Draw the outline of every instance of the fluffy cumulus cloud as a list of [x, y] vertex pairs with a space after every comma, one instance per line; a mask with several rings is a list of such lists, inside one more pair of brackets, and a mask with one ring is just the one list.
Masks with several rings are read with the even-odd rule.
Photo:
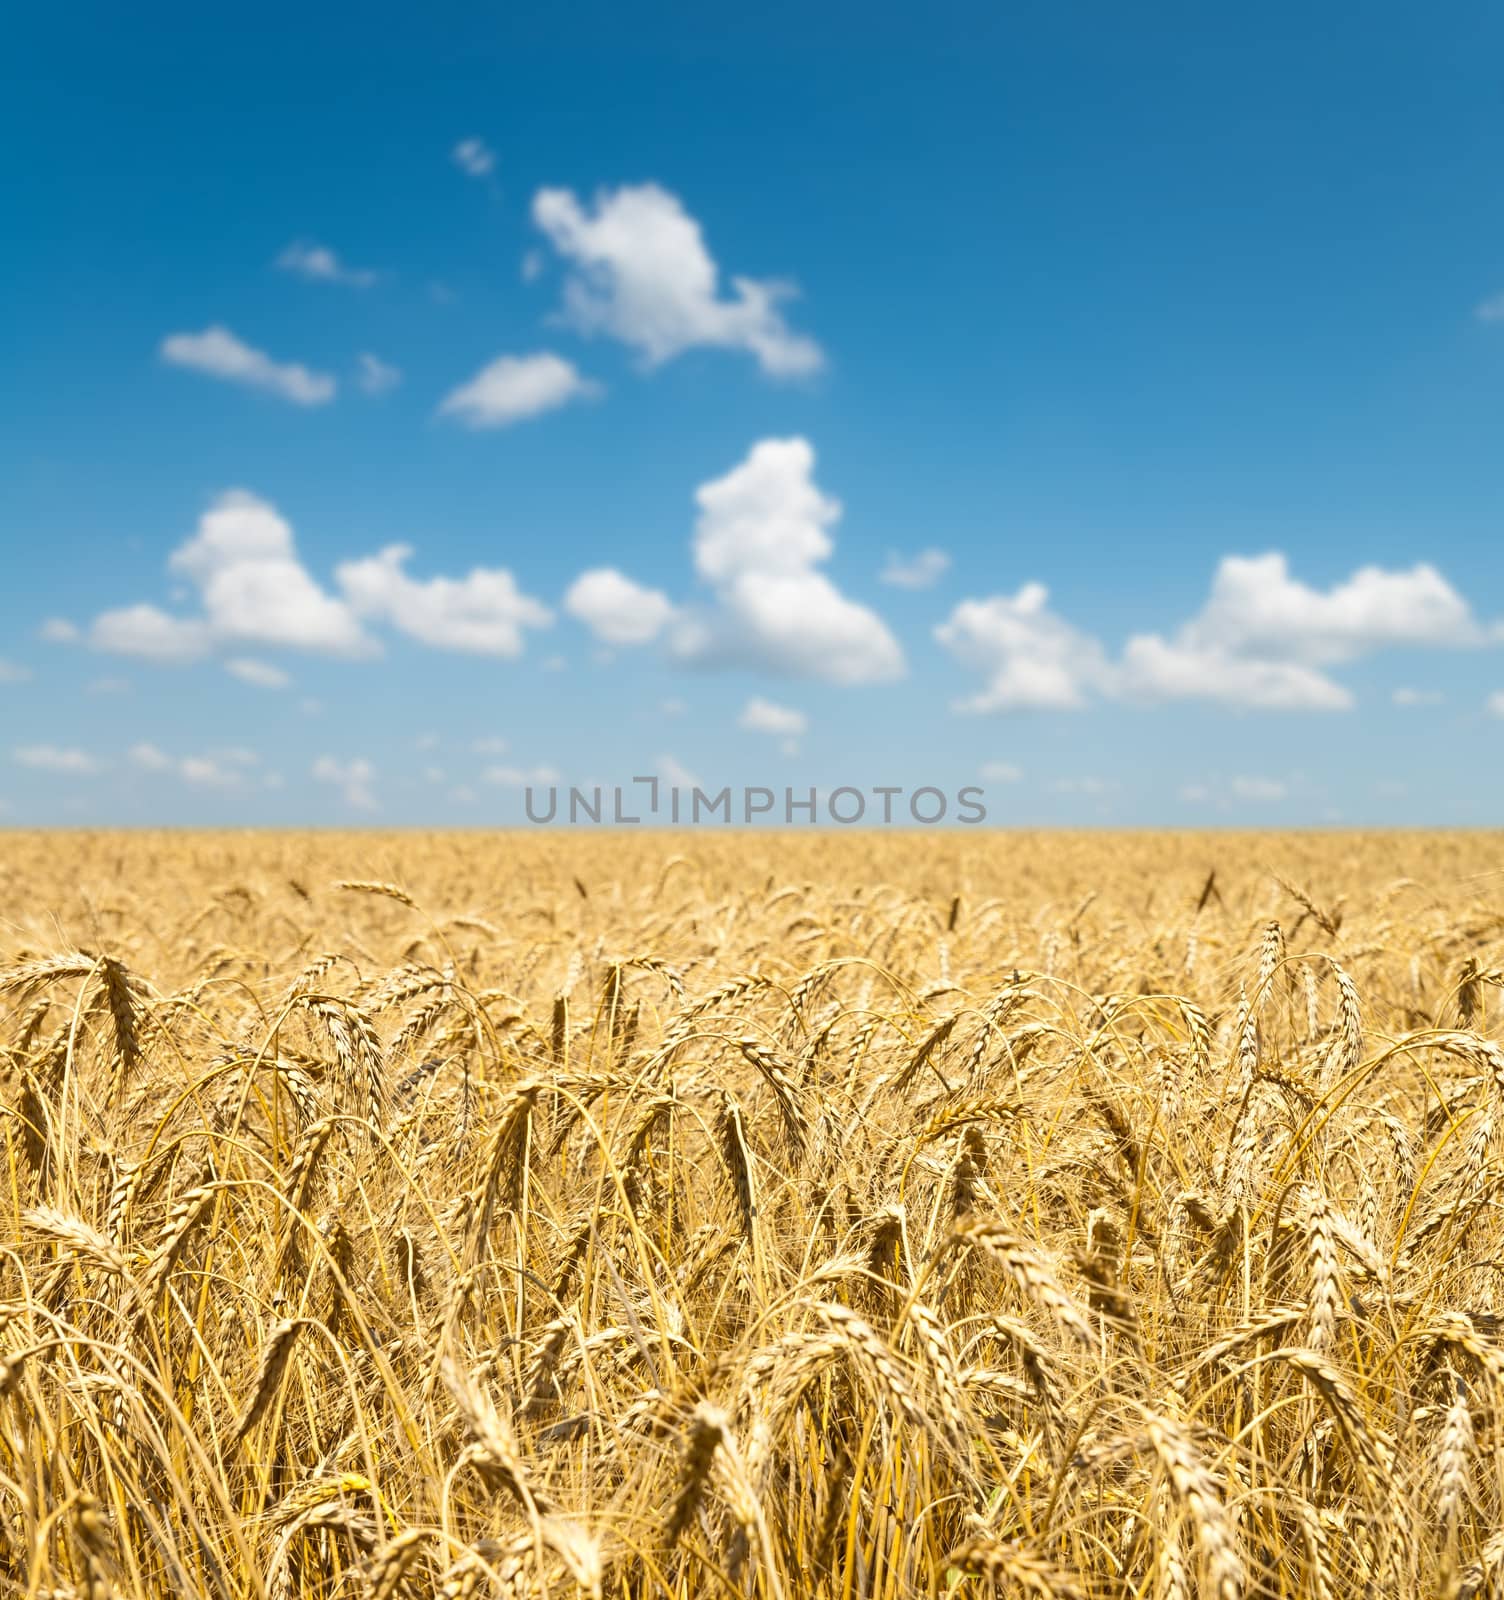
[[335, 398], [336, 379], [295, 362], [277, 362], [268, 354], [245, 343], [227, 327], [214, 324], [201, 332], [171, 334], [160, 344], [160, 357], [169, 364], [191, 370], [217, 379], [268, 392], [291, 403], [307, 407], [322, 405]]
[[574, 401], [598, 397], [603, 391], [599, 384], [581, 375], [572, 362], [549, 351], [520, 356], [503, 355], [490, 363], [467, 382], [450, 392], [439, 405], [439, 415], [453, 417], [472, 429], [502, 428], [560, 408]]
[[763, 440], [729, 474], [701, 485], [695, 496], [699, 513], [692, 543], [694, 567], [711, 595], [710, 603], [675, 607], [661, 594], [610, 568], [583, 573], [566, 597], [566, 607], [610, 644], [644, 643], [666, 631], [670, 654], [685, 663], [744, 667], [844, 684], [878, 683], [903, 674], [903, 653], [879, 616], [846, 596], [817, 568], [835, 549], [829, 530], [843, 513], [839, 502], [823, 493], [814, 481], [814, 451], [805, 439]]
[[[220, 649], [257, 645], [358, 659], [380, 653], [373, 627], [383, 623], [432, 648], [513, 658], [523, 650], [523, 629], [548, 626], [553, 616], [546, 606], [522, 592], [506, 568], [476, 568], [462, 578], [413, 578], [404, 570], [413, 550], [402, 544], [338, 566], [334, 591], [319, 581], [300, 559], [291, 525], [269, 502], [240, 489], [219, 496], [201, 518], [193, 536], [170, 556], [169, 571], [191, 583], [201, 601], [197, 615], [176, 615], [144, 602], [101, 613], [90, 626], [87, 639], [94, 648], [170, 665], [196, 661]], [[226, 669], [243, 681], [264, 688], [286, 687], [288, 676], [278, 665], [238, 652], [226, 659]]]
[[1171, 642], [1155, 634], [1130, 638], [1116, 682], [1130, 697], [1146, 701], [1199, 700], [1263, 710], [1345, 710], [1354, 703], [1349, 690], [1309, 664], [1298, 662], [1245, 656], [1218, 646], [1181, 641]]
[[880, 575], [880, 581], [891, 586], [914, 590], [931, 588], [951, 566], [951, 559], [945, 551], [932, 547], [921, 550], [913, 558], [905, 558], [891, 551]]
[[217, 639], [250, 641], [346, 656], [366, 654], [371, 647], [349, 605], [326, 592], [301, 563], [296, 552], [292, 527], [271, 504], [245, 491], [233, 491], [221, 496], [201, 519], [196, 534], [170, 557], [169, 570], [193, 581], [201, 594], [207, 627]]
[[575, 580], [565, 595], [563, 604], [566, 612], [584, 623], [605, 643], [616, 645], [636, 645], [648, 643], [658, 636], [675, 615], [675, 608], [664, 592], [639, 584], [613, 567], [587, 570]]
[[983, 675], [985, 687], [957, 704], [965, 712], [986, 713], [1026, 709], [1075, 710], [1085, 705], [1088, 691], [1103, 689], [1111, 673], [1102, 646], [1049, 610], [1047, 589], [1039, 583], [1027, 583], [1015, 594], [961, 602], [936, 630], [936, 638], [963, 664]]
[[1397, 571], [1368, 566], [1327, 590], [1318, 589], [1293, 577], [1282, 553], [1223, 558], [1202, 611], [1170, 635], [1143, 632], [1130, 638], [1116, 661], [1097, 640], [1050, 611], [1043, 586], [1028, 583], [1016, 595], [964, 601], [935, 632], [941, 644], [986, 679], [983, 690], [958, 702], [959, 709], [976, 712], [1077, 708], [1098, 697], [1147, 703], [1193, 700], [1263, 710], [1343, 710], [1354, 704], [1351, 692], [1328, 670], [1388, 647], [1461, 647], [1481, 645], [1498, 634], [1480, 626], [1465, 601], [1440, 573], [1425, 563]]
[[468, 653], [512, 658], [523, 654], [523, 629], [548, 627], [552, 620], [550, 609], [521, 591], [509, 570], [476, 568], [462, 579], [442, 577], [414, 579], [403, 569], [413, 553], [411, 546], [393, 544], [372, 557], [338, 566], [337, 578], [350, 605], [359, 617], [388, 622], [404, 634], [432, 647]]
[[818, 370], [824, 359], [817, 343], [789, 329], [779, 306], [795, 292], [787, 282], [733, 276], [729, 294], [723, 292], [718, 266], [707, 249], [700, 226], [675, 195], [652, 183], [600, 192], [586, 205], [569, 189], [542, 189], [533, 201], [533, 219], [571, 269], [565, 285], [565, 317], [581, 331], [606, 333], [637, 350], [653, 366], [700, 346], [739, 349], [752, 353], [765, 374], [791, 378]]
[[295, 241], [284, 249], [275, 262], [277, 268], [313, 282], [321, 282], [360, 288], [371, 287], [379, 276], [374, 270], [353, 268], [340, 261], [335, 251], [325, 246], [306, 241]]
[[1182, 632], [1192, 646], [1224, 648], [1242, 655], [1279, 657], [1322, 663], [1344, 662], [1375, 648], [1393, 645], [1460, 645], [1481, 643], [1485, 636], [1462, 597], [1434, 567], [1424, 563], [1400, 571], [1367, 566], [1325, 592], [1293, 578], [1285, 555], [1273, 552], [1254, 557], [1225, 557], [1220, 564], [1205, 608]]
[[841, 503], [824, 493], [814, 481], [815, 452], [804, 438], [761, 440], [738, 467], [697, 489], [698, 518], [693, 543], [695, 569], [716, 595], [715, 607], [686, 616], [672, 640], [675, 653], [689, 661], [757, 667], [775, 673], [852, 685], [890, 680], [901, 675], [905, 665], [899, 645], [875, 611], [848, 598], [816, 567], [833, 553], [830, 530], [842, 517]]

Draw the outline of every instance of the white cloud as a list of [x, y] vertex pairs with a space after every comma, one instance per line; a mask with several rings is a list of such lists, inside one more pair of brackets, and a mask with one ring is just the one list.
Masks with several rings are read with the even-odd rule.
[[209, 376], [267, 391], [300, 406], [318, 406], [333, 399], [337, 386], [334, 378], [296, 363], [280, 363], [240, 340], [229, 328], [214, 324], [200, 333], [176, 333], [165, 338], [160, 347], [161, 357], [170, 364], [194, 370]]
[[[520, 591], [508, 570], [476, 568], [463, 578], [412, 579], [402, 568], [413, 552], [407, 545], [392, 545], [373, 556], [341, 564], [335, 571], [341, 594], [330, 594], [299, 561], [291, 527], [272, 505], [244, 491], [233, 491], [218, 498], [200, 520], [196, 534], [170, 557], [169, 568], [198, 587], [204, 611], [201, 617], [178, 617], [145, 603], [105, 613], [91, 627], [90, 642], [99, 648], [167, 663], [197, 660], [221, 645], [265, 644], [355, 658], [379, 654], [380, 647], [363, 623], [382, 621], [434, 648], [503, 656], [521, 654], [523, 628], [547, 626], [553, 619], [548, 608]], [[227, 668], [242, 678], [271, 687], [276, 668], [239, 656]]]
[[1485, 323], [1504, 322], [1504, 291], [1483, 300], [1476, 309], [1477, 318]]
[[668, 718], [676, 718], [685, 715], [688, 709], [686, 702], [677, 697], [668, 697], [661, 701], [659, 708], [661, 715]]
[[1141, 635], [1128, 640], [1117, 681], [1119, 689], [1131, 698], [1150, 701], [1197, 700], [1263, 710], [1345, 710], [1353, 705], [1352, 693], [1313, 666], [1298, 662], [1242, 657], [1215, 646], [1172, 643], [1157, 635]]
[[904, 661], [900, 646], [875, 612], [843, 595], [814, 565], [830, 556], [834, 545], [827, 531], [842, 515], [841, 503], [823, 493], [813, 481], [814, 451], [804, 438], [760, 440], [737, 467], [695, 491], [699, 512], [693, 545], [695, 568], [715, 592], [718, 607], [711, 616], [688, 615], [670, 640], [676, 655], [691, 661], [759, 667], [784, 675], [814, 678], [850, 685], [886, 681], [903, 675]]
[[1052, 612], [1048, 606], [1048, 590], [1039, 583], [1027, 583], [1015, 594], [961, 602], [934, 635], [962, 663], [984, 674], [986, 687], [956, 704], [959, 711], [985, 713], [1026, 709], [1066, 710], [1084, 707], [1088, 690], [1106, 688], [1111, 675], [1102, 646]]
[[386, 393], [396, 388], [402, 381], [401, 369], [382, 360], [371, 352], [362, 352], [359, 356], [359, 368], [357, 382], [364, 393], [375, 396]]
[[699, 776], [685, 766], [671, 754], [666, 754], [659, 757], [656, 766], [657, 777], [671, 789], [677, 789], [687, 791], [704, 787]]
[[471, 177], [478, 178], [486, 177], [495, 169], [496, 155], [481, 138], [472, 136], [459, 141], [452, 150], [451, 157], [455, 164]]
[[597, 568], [582, 573], [569, 588], [562, 603], [566, 612], [583, 622], [604, 642], [619, 645], [636, 645], [652, 641], [675, 615], [675, 608], [663, 592], [640, 585], [614, 568]]
[[1500, 717], [1504, 717], [1504, 690], [1499, 690], [1490, 695], [1486, 703], [1486, 709], [1490, 714]]
[[76, 643], [82, 635], [76, 624], [64, 618], [49, 618], [42, 623], [38, 631], [39, 637], [46, 642], [57, 643]]
[[1423, 563], [1402, 571], [1367, 566], [1325, 591], [1291, 578], [1285, 556], [1273, 551], [1259, 557], [1224, 557], [1203, 610], [1169, 637], [1151, 632], [1130, 637], [1118, 662], [1110, 661], [1102, 644], [1049, 611], [1044, 587], [1027, 583], [1016, 596], [964, 601], [935, 633], [960, 661], [986, 674], [987, 688], [958, 704], [963, 711], [998, 711], [1028, 707], [1059, 709], [1083, 706], [1092, 697], [1143, 701], [1202, 700], [1236, 707], [1289, 710], [1342, 710], [1353, 705], [1352, 693], [1323, 670], [1387, 647], [1460, 647], [1481, 645], [1499, 634], [1481, 627], [1465, 601], [1433, 567]]
[[296, 241], [286, 247], [276, 260], [275, 266], [310, 281], [324, 282], [359, 288], [371, 287], [379, 276], [374, 270], [351, 268], [341, 263], [335, 251], [325, 246], [305, 241]]
[[1055, 779], [1049, 786], [1052, 791], [1056, 793], [1100, 798], [1117, 792], [1121, 787], [1118, 782], [1097, 776]]
[[425, 781], [431, 784], [440, 784], [446, 782], [446, 774], [444, 769], [435, 765], [424, 767], [422, 775]]
[[254, 641], [347, 656], [369, 654], [373, 648], [348, 604], [324, 591], [297, 558], [292, 527], [271, 504], [246, 491], [234, 490], [220, 496], [201, 518], [194, 536], [171, 555], [169, 569], [190, 579], [200, 589], [208, 628], [216, 639]]
[[225, 664], [226, 671], [243, 682], [253, 686], [271, 689], [286, 688], [291, 682], [291, 678], [285, 671], [271, 664], [253, 658], [241, 657], [228, 660]]
[[604, 332], [639, 350], [655, 366], [697, 346], [740, 348], [753, 354], [765, 373], [782, 378], [815, 372], [824, 360], [816, 342], [789, 329], [777, 305], [796, 292], [785, 282], [732, 277], [730, 298], [722, 298], [718, 267], [705, 246], [700, 226], [673, 194], [652, 183], [600, 191], [588, 208], [568, 189], [540, 189], [533, 202], [533, 219], [559, 253], [573, 264], [565, 286], [565, 316], [581, 332]]
[[1256, 776], [1236, 776], [1231, 779], [1229, 787], [1234, 797], [1243, 800], [1265, 802], [1277, 802], [1288, 797], [1288, 785], [1282, 781]]
[[501, 787], [522, 788], [534, 785], [549, 785], [558, 783], [561, 776], [557, 769], [545, 764], [527, 768], [504, 765], [495, 765], [485, 768], [481, 775], [483, 782]]
[[1407, 687], [1399, 687], [1392, 692], [1392, 702], [1396, 707], [1410, 708], [1443, 704], [1446, 697], [1439, 691], [1423, 690]]
[[1217, 776], [1183, 785], [1178, 791], [1178, 798], [1186, 804], [1210, 805], [1224, 812], [1234, 808], [1237, 802], [1258, 805], [1276, 804], [1289, 798], [1292, 784], [1285, 780], [1256, 775], [1240, 775], [1227, 779]]
[[804, 712], [783, 706], [761, 697], [750, 698], [738, 718], [738, 725], [742, 729], [791, 738], [802, 736], [808, 730], [808, 719]]
[[524, 651], [523, 629], [547, 627], [554, 620], [547, 606], [520, 591], [510, 570], [475, 568], [463, 579], [439, 577], [416, 581], [402, 569], [413, 553], [410, 545], [387, 546], [375, 556], [339, 565], [336, 576], [354, 613], [362, 617], [388, 621], [402, 632], [436, 649], [514, 658]]
[[470, 747], [472, 753], [488, 756], [497, 756], [505, 754], [509, 749], [509, 742], [504, 738], [497, 736], [481, 736], [472, 740]]
[[137, 604], [101, 614], [90, 627], [89, 642], [93, 648], [111, 653], [132, 656], [162, 664], [180, 664], [200, 659], [210, 649], [211, 633], [205, 622], [174, 617], [149, 604]]
[[980, 769], [980, 776], [986, 781], [1000, 783], [1015, 783], [1021, 781], [1023, 776], [1022, 769], [1012, 763], [998, 762], [986, 762]]
[[197, 787], [232, 788], [240, 786], [244, 781], [242, 769], [259, 765], [259, 758], [255, 752], [240, 748], [174, 758], [152, 743], [142, 742], [130, 747], [127, 758], [130, 764], [143, 771], [158, 774], [172, 774], [184, 782]]
[[12, 663], [0, 657], [0, 685], [13, 685], [28, 681], [32, 675], [29, 669], [18, 664]]
[[1200, 614], [1181, 631], [1184, 642], [1198, 648], [1316, 663], [1340, 663], [1381, 647], [1397, 645], [1453, 646], [1482, 643], [1485, 637], [1464, 600], [1436, 569], [1425, 562], [1403, 571], [1366, 566], [1324, 592], [1291, 577], [1286, 556], [1276, 551], [1253, 557], [1227, 556], [1219, 564], [1208, 601]]
[[950, 567], [951, 559], [947, 552], [930, 546], [908, 560], [894, 552], [890, 552], [886, 563], [879, 576], [882, 583], [902, 588], [916, 590], [932, 587]]
[[372, 763], [364, 757], [343, 761], [329, 755], [318, 757], [312, 766], [311, 775], [316, 781], [333, 785], [339, 788], [346, 803], [354, 809], [367, 810], [377, 809], [373, 786], [376, 773]]
[[549, 351], [520, 356], [503, 355], [491, 362], [466, 383], [450, 392], [439, 405], [440, 416], [453, 416], [472, 429], [503, 428], [562, 407], [573, 401], [595, 398], [604, 392], [601, 385], [582, 376], [571, 362]]
[[183, 758], [178, 766], [179, 774], [185, 782], [203, 787], [236, 787], [242, 780], [239, 774], [226, 768], [210, 756], [189, 756]]
[[13, 751], [13, 758], [19, 765], [35, 770], [64, 775], [90, 777], [97, 775], [102, 768], [95, 759], [80, 749], [44, 744], [17, 747]]
[[900, 647], [876, 612], [844, 596], [817, 568], [835, 549], [828, 531], [842, 516], [841, 503], [823, 493], [813, 481], [814, 451], [805, 439], [762, 439], [727, 475], [699, 486], [695, 496], [699, 512], [692, 544], [694, 566], [711, 591], [713, 603], [697, 607], [676, 607], [663, 592], [645, 587], [612, 567], [583, 572], [566, 594], [565, 607], [611, 646], [645, 644], [666, 630], [669, 654], [691, 664], [745, 667], [845, 684], [873, 683], [902, 676], [905, 662]]

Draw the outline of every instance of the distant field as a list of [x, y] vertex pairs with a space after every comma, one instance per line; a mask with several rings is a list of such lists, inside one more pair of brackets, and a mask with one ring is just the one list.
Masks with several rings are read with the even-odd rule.
[[0, 1595], [152, 1596], [823, 1596], [1427, 1596], [1496, 1593], [1504, 1571], [1504, 1028], [1504, 834], [1012, 834], [918, 830], [887, 833], [222, 834], [0, 833], [0, 1109], [5, 1165], [0, 1254]]

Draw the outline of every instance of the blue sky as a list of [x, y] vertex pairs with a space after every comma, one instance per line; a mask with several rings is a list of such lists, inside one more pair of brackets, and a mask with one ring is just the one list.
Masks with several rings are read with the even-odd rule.
[[985, 786], [990, 820], [1006, 823], [1497, 823], [1504, 768], [1504, 74], [1504, 19], [1495, 8], [952, 7], [772, 6], [709, 20], [698, 7], [260, 7], [252, 25], [217, 8], [160, 6], [151, 20], [93, 5], [13, 16], [0, 71], [0, 170], [7, 202], [0, 423], [0, 822], [492, 824], [519, 820], [529, 775], [577, 783], [690, 773], [708, 784]]

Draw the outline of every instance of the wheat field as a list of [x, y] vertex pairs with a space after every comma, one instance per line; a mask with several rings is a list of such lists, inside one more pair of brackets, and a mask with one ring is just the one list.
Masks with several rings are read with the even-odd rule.
[[0, 1257], [0, 1566], [6, 1595], [133, 1597], [800, 1596], [1462, 1596], [1498, 1592], [1504, 1569], [1504, 1043], [1504, 839], [1490, 835], [1008, 834], [0, 834], [0, 1055], [6, 1189]]

